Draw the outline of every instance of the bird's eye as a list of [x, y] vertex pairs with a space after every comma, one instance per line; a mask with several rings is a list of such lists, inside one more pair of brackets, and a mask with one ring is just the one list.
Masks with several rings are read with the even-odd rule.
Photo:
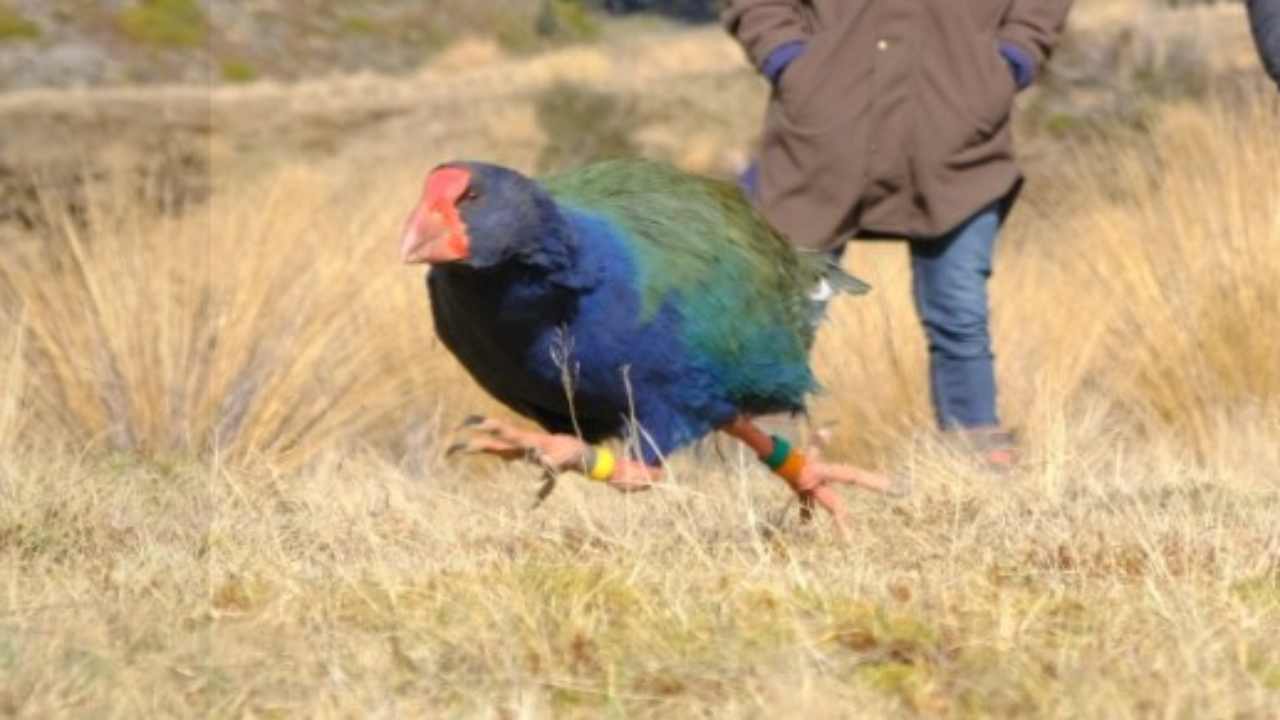
[[478, 191], [473, 188], [468, 188], [457, 202], [458, 205], [475, 201], [479, 196]]

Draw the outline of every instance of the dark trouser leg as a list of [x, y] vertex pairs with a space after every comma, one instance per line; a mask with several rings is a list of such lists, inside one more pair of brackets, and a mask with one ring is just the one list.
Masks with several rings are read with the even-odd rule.
[[1000, 201], [983, 209], [941, 239], [911, 241], [914, 300], [928, 339], [931, 395], [938, 423], [943, 430], [998, 427], [994, 363], [989, 331], [989, 310], [987, 288], [995, 242], [1001, 223]]

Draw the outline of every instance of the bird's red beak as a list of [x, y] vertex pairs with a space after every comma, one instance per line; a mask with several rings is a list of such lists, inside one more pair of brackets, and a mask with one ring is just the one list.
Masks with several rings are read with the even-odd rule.
[[471, 181], [470, 173], [464, 168], [446, 166], [437, 169], [428, 176], [421, 202], [406, 223], [401, 245], [402, 261], [407, 264], [441, 264], [465, 260], [471, 255], [466, 227], [458, 211], [457, 202], [466, 193]]

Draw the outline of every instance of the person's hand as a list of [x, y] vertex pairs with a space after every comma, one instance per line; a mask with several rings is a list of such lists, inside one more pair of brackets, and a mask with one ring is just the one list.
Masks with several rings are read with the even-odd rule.
[[1017, 46], [1008, 42], [1002, 42], [999, 48], [999, 52], [1008, 65], [1018, 91], [1028, 88], [1033, 81], [1035, 74], [1035, 65], [1033, 60]]
[[785, 70], [792, 62], [803, 54], [807, 48], [807, 43], [803, 40], [795, 40], [781, 44], [771, 52], [765, 60], [761, 67], [762, 74], [768, 79], [772, 86], [777, 86]]

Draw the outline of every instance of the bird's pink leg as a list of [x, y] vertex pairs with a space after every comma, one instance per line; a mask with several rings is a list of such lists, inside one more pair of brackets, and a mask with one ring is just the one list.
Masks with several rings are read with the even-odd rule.
[[774, 458], [781, 440], [766, 433], [747, 417], [739, 417], [720, 430], [740, 440], [755, 452], [762, 460], [773, 459], [778, 463], [773, 471], [784, 479], [801, 500], [803, 516], [807, 519], [810, 515], [812, 506], [816, 504], [828, 511], [839, 528], [844, 530], [847, 513], [842, 499], [832, 486], [842, 484], [849, 484], [884, 493], [895, 492], [894, 483], [884, 476], [849, 465], [820, 462], [818, 449], [812, 447], [803, 453], [792, 450], [783, 457]]
[[[585, 473], [591, 469], [585, 466], [592, 448], [575, 435], [555, 434], [523, 429], [503, 420], [474, 416], [465, 421], [462, 429], [469, 433], [464, 441], [454, 444], [445, 452], [449, 456], [461, 451], [471, 454], [490, 454], [510, 460], [519, 459], [531, 459], [552, 473], [575, 471]], [[613, 471], [605, 481], [612, 488], [626, 492], [648, 490], [661, 476], [661, 469], [619, 456], [615, 461]]]

